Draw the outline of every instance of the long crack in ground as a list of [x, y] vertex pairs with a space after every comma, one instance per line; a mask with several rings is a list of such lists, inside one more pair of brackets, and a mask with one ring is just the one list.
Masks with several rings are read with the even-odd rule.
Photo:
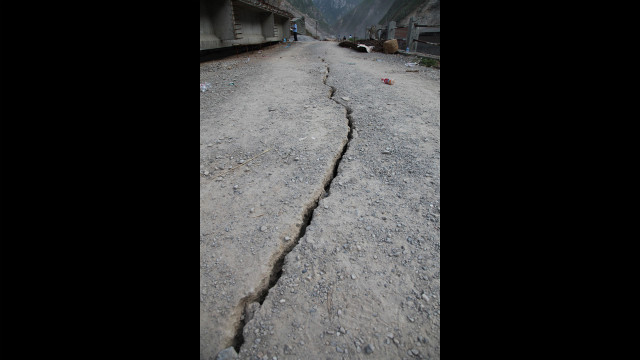
[[254, 294], [246, 297], [241, 300], [238, 306], [242, 309], [242, 316], [236, 327], [235, 335], [232, 346], [238, 353], [244, 342], [243, 330], [248, 320], [248, 305], [256, 302], [262, 305], [266, 298], [270, 289], [274, 287], [277, 283], [282, 274], [282, 270], [286, 256], [298, 245], [299, 241], [305, 234], [307, 228], [311, 222], [315, 210], [321, 198], [329, 196], [331, 183], [338, 173], [339, 166], [344, 155], [348, 149], [353, 135], [352, 109], [348, 106], [338, 101], [334, 98], [336, 88], [326, 83], [330, 72], [329, 66], [325, 64], [326, 68], [326, 72], [322, 83], [330, 88], [329, 98], [345, 108], [345, 116], [348, 121], [348, 129], [347, 140], [333, 166], [332, 175], [329, 179], [325, 181], [323, 194], [313, 200], [312, 204], [304, 211], [303, 222], [298, 234], [294, 237], [292, 242], [281, 252], [274, 264], [269, 276], [268, 285], [259, 290]]

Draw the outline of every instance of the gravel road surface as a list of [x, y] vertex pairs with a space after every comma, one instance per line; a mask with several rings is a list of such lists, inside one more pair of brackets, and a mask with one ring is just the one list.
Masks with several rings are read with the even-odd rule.
[[[298, 41], [200, 64], [201, 83], [208, 83], [208, 89], [200, 94], [200, 161], [200, 266], [200, 359], [429, 359], [440, 357], [440, 69], [404, 65], [419, 60], [414, 57], [377, 53], [360, 53], [327, 41]], [[384, 84], [380, 78], [393, 78], [395, 85]]]

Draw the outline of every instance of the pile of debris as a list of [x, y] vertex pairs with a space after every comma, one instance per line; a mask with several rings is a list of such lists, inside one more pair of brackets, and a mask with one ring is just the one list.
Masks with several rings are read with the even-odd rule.
[[[342, 47], [350, 48], [357, 51], [362, 52], [384, 52], [384, 45], [385, 40], [359, 40], [355, 41], [341, 41], [338, 45]], [[405, 49], [406, 40], [402, 39], [395, 39], [397, 42], [397, 49]], [[366, 46], [359, 46], [364, 45]], [[369, 48], [369, 50], [366, 49]]]
[[356, 42], [350, 41], [341, 41], [338, 45], [342, 47], [345, 47], [353, 49], [357, 51], [364, 52], [369, 52], [363, 47], [357, 47], [360, 45], [372, 46], [371, 51], [376, 52], [383, 52], [383, 45], [384, 41], [380, 40], [360, 40]]

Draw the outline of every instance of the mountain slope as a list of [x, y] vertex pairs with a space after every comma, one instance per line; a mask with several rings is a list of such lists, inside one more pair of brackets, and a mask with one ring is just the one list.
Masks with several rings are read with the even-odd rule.
[[379, 21], [390, 8], [392, 6], [393, 2], [386, 0], [363, 0], [360, 4], [337, 20], [333, 28], [334, 31], [342, 36], [351, 34], [355, 37], [361, 38], [366, 36], [366, 29], [372, 25], [379, 24]]
[[318, 37], [323, 38], [330, 35], [329, 26], [319, 9], [315, 7], [312, 0], [277, 0], [274, 5], [282, 9], [291, 12], [296, 17], [304, 17], [305, 27], [307, 33], [300, 33], [303, 35], [318, 35]]
[[325, 19], [329, 25], [333, 25], [338, 19], [341, 15], [346, 13], [354, 8], [363, 1], [361, 0], [313, 0], [314, 5], [321, 11]]
[[386, 24], [390, 21], [395, 21], [399, 24], [408, 24], [409, 18], [413, 16], [415, 18], [425, 22], [430, 25], [440, 25], [440, 0], [395, 0], [390, 8], [384, 16], [380, 20], [380, 24]]
[[315, 6], [313, 0], [288, 0], [286, 1], [302, 13], [306, 14], [310, 17], [319, 21], [326, 21], [323, 16], [322, 12]]

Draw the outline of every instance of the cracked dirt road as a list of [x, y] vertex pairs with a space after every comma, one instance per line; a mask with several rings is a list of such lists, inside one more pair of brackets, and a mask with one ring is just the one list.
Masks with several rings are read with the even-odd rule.
[[[214, 359], [225, 348], [232, 347], [241, 359], [366, 358], [440, 358], [440, 255], [439, 225], [440, 170], [439, 159], [440, 119], [439, 70], [419, 66], [420, 72], [407, 72], [404, 63], [415, 60], [401, 55], [362, 53], [338, 47], [336, 42], [297, 42], [289, 47], [279, 44], [265, 50], [200, 64], [202, 82], [211, 82], [211, 89], [201, 94], [200, 261], [200, 359]], [[397, 80], [394, 86], [382, 84], [382, 76]]]

